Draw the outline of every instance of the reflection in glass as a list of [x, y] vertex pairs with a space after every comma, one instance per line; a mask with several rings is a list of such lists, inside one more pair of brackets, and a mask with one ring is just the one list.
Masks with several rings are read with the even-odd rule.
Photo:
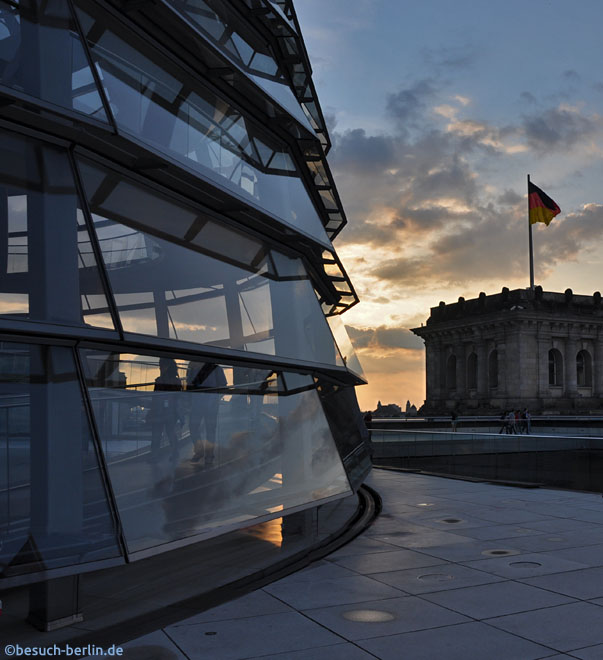
[[15, 2], [0, 0], [0, 83], [50, 103], [80, 112], [103, 121], [107, 120], [100, 96], [67, 4], [62, 0], [22, 0]]
[[131, 34], [120, 36], [122, 28], [118, 25], [107, 27], [105, 19], [95, 18], [81, 10], [77, 10], [92, 54], [99, 71], [118, 127], [177, 159], [250, 203], [258, 206], [299, 230], [328, 245], [329, 240], [286, 146], [263, 133], [238, 110], [199, 84], [193, 89], [168, 72], [167, 62], [151, 59], [140, 51], [145, 45], [131, 46], [137, 42]]
[[309, 129], [313, 129], [293, 92], [283, 71], [277, 62], [272, 49], [265, 39], [248, 24], [242, 23], [222, 0], [168, 0], [169, 4], [182, 16], [193, 23], [197, 29], [218, 48], [235, 60], [240, 67], [265, 91]]
[[339, 453], [342, 457], [346, 472], [353, 488], [357, 489], [366, 477], [371, 468], [371, 444], [368, 432], [361, 412], [358, 403], [354, 387], [342, 387], [322, 382], [318, 388], [320, 399]]
[[0, 162], [0, 315], [74, 325], [89, 325], [107, 328], [114, 327], [79, 200], [74, 185], [70, 164], [65, 153], [47, 145], [0, 131], [0, 147], [2, 155]]
[[82, 563], [119, 556], [114, 526], [84, 408], [72, 352], [68, 348], [0, 342], [0, 577]]
[[364, 378], [364, 373], [349, 336], [343, 321], [339, 315], [328, 316], [328, 322], [344, 362], [345, 366], [359, 376]]
[[[344, 365], [301, 260], [288, 257], [268, 248], [258, 240], [247, 236], [136, 184], [126, 182], [116, 174], [82, 161], [81, 172], [96, 231], [124, 331], [291, 358], [331, 365]], [[184, 238], [190, 242], [191, 249], [142, 230], [145, 225], [154, 230]]]
[[[227, 527], [247, 525], [256, 518], [278, 517], [286, 510], [350, 492], [349, 485], [315, 389], [287, 396], [279, 375], [266, 369], [235, 367], [197, 361], [169, 360], [176, 368], [176, 375], [155, 356], [84, 351], [87, 381], [99, 433], [129, 550], [133, 552], [199, 534], [216, 535]], [[161, 434], [156, 434], [157, 411], [163, 411]]]

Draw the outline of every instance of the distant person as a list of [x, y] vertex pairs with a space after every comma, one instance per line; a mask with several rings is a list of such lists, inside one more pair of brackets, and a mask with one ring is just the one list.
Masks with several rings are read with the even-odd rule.
[[160, 358], [159, 362], [160, 374], [155, 380], [154, 393], [163, 393], [153, 395], [151, 408], [149, 412], [149, 420], [151, 424], [152, 433], [151, 450], [152, 454], [155, 458], [160, 450], [164, 431], [169, 441], [172, 457], [177, 457], [177, 435], [176, 428], [179, 421], [178, 406], [178, 397], [174, 393], [183, 390], [179, 377], [176, 362], [171, 358]]
[[515, 411], [511, 410], [507, 415], [507, 433], [510, 434], [516, 434], [517, 430], [516, 431], [515, 415]]
[[526, 409], [527, 408], [523, 408], [520, 413], [519, 424], [519, 431], [522, 435], [527, 433]]
[[452, 432], [456, 432], [457, 430], [457, 425], [458, 417], [457, 412], [453, 410], [451, 413], [451, 424]]
[[501, 424], [499, 432], [498, 431], [499, 434], [504, 433], [508, 433], [508, 427], [507, 412], [503, 411], [500, 416], [500, 420]]
[[531, 415], [527, 407], [524, 409], [524, 413], [526, 432], [527, 434], [531, 434]]
[[[187, 391], [200, 391], [192, 398], [189, 422], [189, 430], [194, 452], [191, 461], [197, 463], [203, 458], [205, 467], [211, 467], [214, 461], [218, 414], [221, 395], [218, 390], [226, 386], [227, 382], [223, 369], [219, 364], [190, 362], [187, 372]], [[204, 440], [201, 439], [201, 422], [204, 422]]]

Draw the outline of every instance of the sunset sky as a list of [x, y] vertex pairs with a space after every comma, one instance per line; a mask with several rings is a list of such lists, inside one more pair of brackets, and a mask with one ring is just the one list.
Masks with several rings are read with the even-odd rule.
[[599, 33], [603, 22], [603, 4], [596, 0], [546, 0], [493, 2], [461, 0], [298, 0], [296, 8], [314, 71], [314, 80], [334, 145], [328, 158], [349, 220], [335, 245], [362, 301], [343, 317], [370, 384], [358, 389], [361, 408], [375, 408], [378, 399], [404, 405], [407, 399], [419, 406], [424, 400], [424, 343], [407, 330], [427, 320], [430, 307], [445, 302], [528, 285], [527, 173], [563, 210], [549, 225], [534, 226], [536, 282], [546, 290], [590, 294], [603, 288], [603, 41]]

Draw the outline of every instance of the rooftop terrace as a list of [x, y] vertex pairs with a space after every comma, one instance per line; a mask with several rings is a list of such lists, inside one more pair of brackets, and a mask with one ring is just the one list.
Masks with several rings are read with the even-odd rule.
[[271, 584], [240, 599], [192, 617], [128, 643], [125, 658], [210, 658], [214, 660], [253, 658], [299, 660], [359, 660], [366, 658], [429, 660], [576, 658], [587, 660], [603, 657], [603, 502], [599, 494], [564, 490], [518, 488], [376, 469], [367, 481], [383, 498], [383, 512], [367, 531], [344, 547], [306, 569]]

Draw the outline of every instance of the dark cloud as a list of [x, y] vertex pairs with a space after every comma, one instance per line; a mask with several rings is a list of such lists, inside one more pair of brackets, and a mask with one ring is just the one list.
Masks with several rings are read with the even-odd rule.
[[589, 204], [577, 212], [569, 214], [565, 217], [557, 216], [546, 229], [539, 230], [535, 239], [536, 257], [545, 269], [550, 269], [562, 261], [575, 261], [593, 249], [603, 237], [603, 205]]
[[569, 70], [563, 71], [562, 75], [563, 79], [569, 82], [573, 83], [577, 83], [581, 81], [581, 78], [579, 74], [574, 70]]
[[598, 127], [597, 122], [576, 112], [555, 108], [533, 115], [524, 117], [522, 123], [524, 132], [529, 146], [539, 152], [543, 152], [558, 149], [570, 149], [580, 142], [594, 133]]
[[423, 57], [426, 63], [437, 70], [449, 71], [467, 69], [471, 67], [475, 60], [477, 53], [475, 46], [467, 44], [449, 47], [442, 47], [434, 49], [427, 48], [423, 50]]
[[331, 111], [327, 110], [324, 114], [325, 123], [330, 136], [335, 130], [337, 125], [337, 119], [335, 111]]
[[520, 95], [521, 100], [530, 104], [534, 104], [538, 103], [536, 98], [532, 93], [527, 91], [523, 91]]
[[396, 165], [396, 153], [399, 141], [395, 138], [390, 136], [367, 136], [364, 129], [347, 130], [343, 135], [335, 135], [333, 152], [330, 157], [333, 167], [339, 170], [361, 173], [377, 173]]
[[424, 347], [423, 341], [412, 333], [406, 328], [381, 326], [374, 328], [357, 328], [353, 326], [346, 326], [348, 333], [353, 344], [356, 349], [370, 349], [374, 350], [391, 349], [400, 349], [419, 350]]
[[433, 98], [436, 92], [433, 81], [425, 79], [416, 82], [413, 86], [388, 96], [386, 107], [387, 113], [392, 117], [403, 124], [420, 117], [425, 109], [427, 101]]
[[514, 206], [525, 200], [524, 198], [511, 189], [507, 189], [496, 199], [497, 203], [501, 205]]

